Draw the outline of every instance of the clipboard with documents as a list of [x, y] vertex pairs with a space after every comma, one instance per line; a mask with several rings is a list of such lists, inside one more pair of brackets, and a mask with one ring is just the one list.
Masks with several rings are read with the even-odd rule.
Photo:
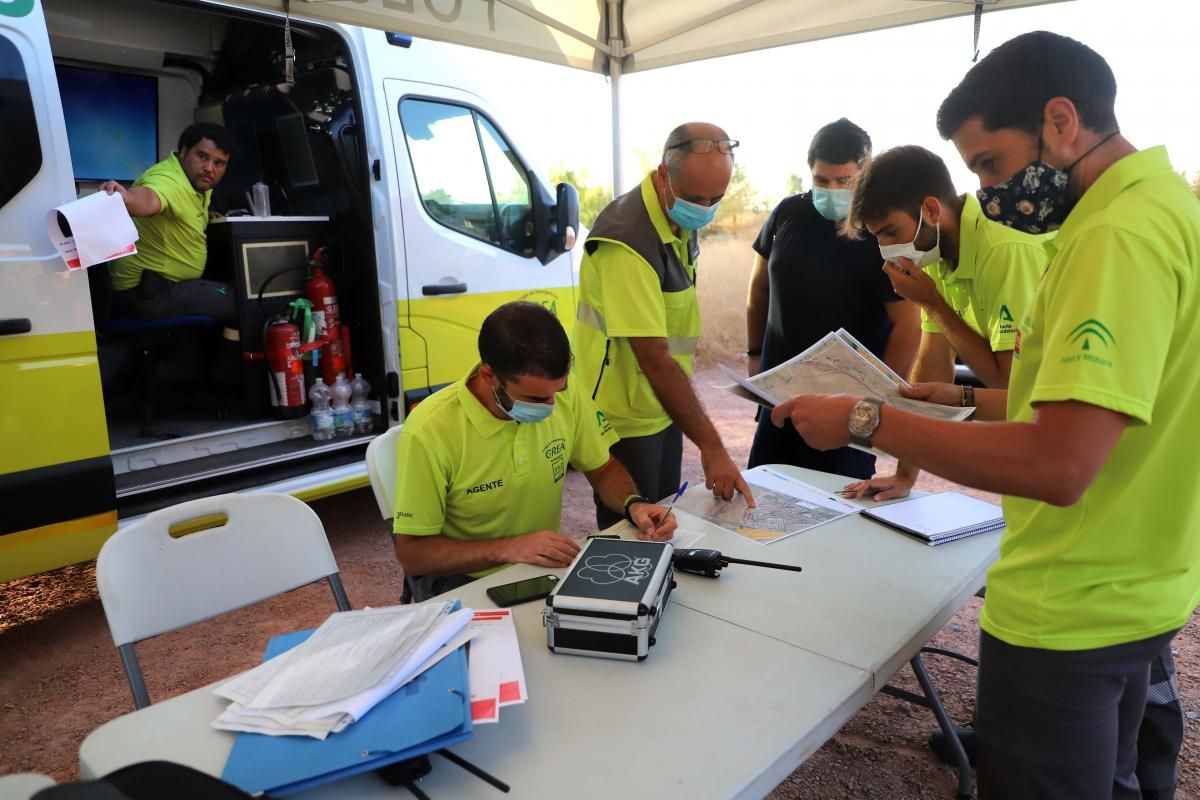
[[[251, 793], [269, 792], [277, 796], [284, 796], [451, 746], [471, 738], [472, 732], [465, 649], [460, 647], [389, 696], [349, 727], [323, 740], [302, 736], [274, 736], [252, 733], [238, 733], [221, 778]], [[273, 638], [266, 649], [267, 660], [302, 643], [313, 631], [301, 631]]]
[[1001, 508], [994, 504], [953, 491], [946, 491], [863, 510], [862, 515], [884, 525], [905, 533], [933, 546], [1002, 528], [1005, 524]]

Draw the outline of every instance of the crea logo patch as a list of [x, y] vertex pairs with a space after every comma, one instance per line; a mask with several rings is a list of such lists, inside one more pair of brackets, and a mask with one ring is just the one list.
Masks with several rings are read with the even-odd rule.
[[557, 483], [563, 479], [565, 475], [566, 465], [566, 447], [564, 439], [558, 438], [548, 443], [542, 452], [550, 464], [554, 481]]
[[602, 434], [606, 434], [613, 430], [611, 424], [605, 415], [601, 411], [597, 410], [596, 413], [596, 421], [601, 433]]

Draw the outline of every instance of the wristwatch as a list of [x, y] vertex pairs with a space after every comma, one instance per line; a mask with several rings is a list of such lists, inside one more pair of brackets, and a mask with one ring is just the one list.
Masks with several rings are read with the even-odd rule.
[[637, 494], [629, 495], [624, 504], [624, 512], [623, 516], [632, 524], [633, 520], [630, 511], [632, 505], [639, 503], [650, 503], [651, 501], [647, 498]]
[[883, 401], [877, 398], [867, 397], [857, 402], [850, 411], [848, 419], [848, 427], [852, 443], [867, 448], [871, 447], [871, 439], [880, 424], [880, 408]]

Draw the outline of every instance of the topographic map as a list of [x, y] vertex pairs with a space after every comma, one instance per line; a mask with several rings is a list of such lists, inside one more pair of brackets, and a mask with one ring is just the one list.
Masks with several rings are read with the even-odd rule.
[[943, 420], [959, 420], [967, 418], [974, 409], [930, 403], [902, 397], [898, 390], [905, 382], [843, 328], [827, 335], [801, 354], [765, 372], [746, 378], [721, 364], [722, 371], [736, 383], [722, 388], [745, 398], [751, 395], [764, 405], [773, 406], [798, 394], [845, 394], [876, 397], [893, 406], [912, 413]]
[[832, 497], [813, 486], [775, 473], [763, 467], [742, 473], [749, 484], [756, 503], [756, 508], [750, 508], [739, 494], [729, 501], [699, 492], [684, 496], [676, 503], [676, 507], [752, 541], [765, 544], [805, 531], [857, 511], [857, 507]]

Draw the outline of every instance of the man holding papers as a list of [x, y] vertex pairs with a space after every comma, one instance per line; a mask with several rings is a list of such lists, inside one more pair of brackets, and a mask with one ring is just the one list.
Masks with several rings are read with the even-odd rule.
[[[847, 224], [849, 231], [866, 231], [877, 239], [886, 261], [883, 268], [897, 293], [921, 306], [921, 334], [916, 360], [908, 379], [913, 382], [953, 382], [956, 354], [988, 387], [1007, 388], [1018, 326], [1049, 260], [1044, 245], [1049, 236], [1033, 236], [986, 218], [974, 194], [957, 195], [943, 159], [920, 146], [903, 146], [881, 153], [867, 166], [855, 186]], [[894, 475], [884, 475], [846, 486], [846, 492], [861, 497], [873, 490], [878, 501], [907, 496], [920, 471], [910, 464], [900, 463]], [[964, 387], [962, 405], [972, 405]]]
[[567, 567], [580, 548], [559, 530], [563, 483], [568, 465], [584, 473], [605, 505], [630, 520], [641, 539], [670, 540], [675, 529], [675, 518], [639, 495], [628, 471], [608, 453], [617, 437], [611, 425], [577, 381], [568, 379], [572, 356], [567, 335], [553, 313], [535, 303], [513, 302], [500, 307], [486, 318], [479, 333], [480, 362], [468, 376], [431, 396], [410, 413], [398, 441], [394, 524], [396, 557], [409, 576], [409, 586], [418, 602], [514, 563], [527, 563], [552, 568]]
[[[800, 396], [780, 405], [772, 415], [777, 424], [789, 420], [813, 446], [840, 447], [854, 435], [919, 467], [972, 486], [1003, 493], [1007, 528], [982, 611], [977, 712], [979, 797], [990, 798], [1172, 797], [1176, 757], [1165, 722], [1155, 731], [1140, 730], [1148, 698], [1161, 708], [1174, 692], [1170, 678], [1150, 686], [1155, 665], [1170, 664], [1170, 640], [1200, 603], [1200, 497], [1191, 465], [1200, 428], [1200, 376], [1190, 358], [1200, 344], [1200, 207], [1160, 147], [1140, 152], [1120, 134], [1114, 111], [1116, 84], [1110, 68], [1097, 53], [1069, 38], [1037, 31], [1005, 43], [976, 65], [941, 106], [937, 125], [980, 179], [983, 213], [1026, 231], [1043, 231], [1061, 223], [1048, 269], [1020, 325], [1009, 392], [982, 389], [976, 396], [981, 418], [996, 422], [967, 424], [927, 419], [844, 396]], [[958, 387], [934, 384], [914, 386], [910, 394], [942, 402], [958, 402]]]
[[202, 279], [207, 257], [206, 229], [213, 212], [209, 209], [212, 192], [223, 177], [234, 150], [234, 138], [224, 127], [209, 123], [190, 124], [179, 136], [178, 150], [149, 169], [128, 188], [113, 180], [103, 183], [100, 190], [120, 195], [139, 232], [138, 252], [112, 263], [113, 309], [138, 319], [151, 320], [180, 315], [205, 315], [228, 323], [236, 319], [235, 297], [230, 284]]

